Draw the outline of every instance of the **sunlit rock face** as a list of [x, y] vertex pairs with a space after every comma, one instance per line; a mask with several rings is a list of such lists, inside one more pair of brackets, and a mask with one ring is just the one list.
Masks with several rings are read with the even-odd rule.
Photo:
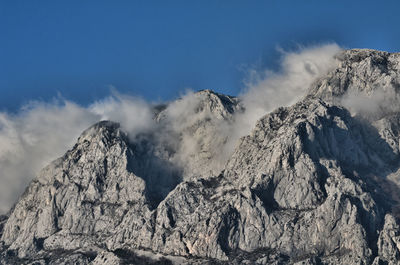
[[393, 89], [397, 92], [400, 85], [400, 53], [390, 53], [379, 51], [363, 49], [341, 51], [336, 57], [340, 62], [337, 68], [326, 75], [319, 80], [309, 89], [308, 94], [310, 96], [322, 98], [326, 101], [336, 101], [342, 97], [347, 93], [353, 94], [358, 93], [366, 95], [371, 95], [375, 92], [384, 92]]
[[[205, 90], [155, 109], [155, 121], [164, 129], [150, 135], [145, 133], [132, 137], [123, 131], [119, 124], [109, 121], [97, 123], [83, 133], [71, 150], [42, 170], [8, 214], [0, 219], [1, 250], [0, 263], [9, 264], [255, 264], [398, 264], [400, 259], [399, 196], [400, 175], [399, 148], [400, 116], [394, 100], [398, 96], [400, 68], [400, 55], [370, 50], [350, 50], [338, 54], [338, 66], [311, 86], [304, 98], [292, 106], [279, 108], [260, 118], [250, 134], [239, 139], [232, 154], [223, 152], [227, 137], [223, 132], [235, 121], [235, 114], [245, 111], [239, 99]], [[183, 107], [188, 113], [178, 123], [176, 116]]]

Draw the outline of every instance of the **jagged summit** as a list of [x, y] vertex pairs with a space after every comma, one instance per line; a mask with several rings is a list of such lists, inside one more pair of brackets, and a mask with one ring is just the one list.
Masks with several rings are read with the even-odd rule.
[[375, 92], [383, 91], [388, 93], [393, 90], [399, 94], [400, 80], [400, 53], [391, 53], [367, 49], [354, 49], [340, 52], [336, 57], [340, 62], [339, 66], [324, 76], [309, 89], [308, 97], [321, 98], [326, 101], [338, 103], [340, 99], [346, 95], [363, 96], [369, 96]]
[[200, 90], [197, 94], [204, 97], [203, 102], [208, 105], [206, 107], [211, 111], [212, 111], [216, 109], [222, 109], [226, 110], [221, 113], [223, 118], [227, 118], [228, 114], [232, 114], [237, 110], [239, 101], [236, 97], [234, 97], [218, 93], [208, 89], [205, 90]]
[[338, 58], [342, 61], [360, 61], [368, 57], [375, 56], [386, 56], [390, 54], [389, 52], [371, 49], [365, 48], [356, 48], [352, 49], [344, 50], [335, 56]]
[[80, 142], [91, 139], [96, 136], [101, 135], [106, 136], [107, 134], [111, 134], [116, 133], [117, 129], [119, 133], [123, 133], [118, 129], [120, 129], [120, 125], [119, 123], [107, 120], [103, 120], [93, 125], [82, 133], [80, 137], [78, 138], [78, 142]]
[[[380, 98], [375, 99], [375, 91], [392, 91], [395, 96], [399, 87], [399, 55], [369, 50], [350, 50], [338, 54], [339, 66], [314, 83], [304, 98], [292, 106], [279, 108], [263, 116], [249, 135], [242, 137], [233, 153], [225, 161], [221, 156], [223, 145], [227, 140], [219, 124], [235, 122], [235, 113], [244, 111], [239, 99], [205, 90], [187, 96], [156, 109], [154, 120], [157, 130], [130, 135], [113, 121], [101, 121], [82, 133], [76, 145], [63, 156], [50, 164], [34, 179], [8, 216], [0, 218], [0, 263], [11, 264], [277, 264], [399, 264], [400, 250], [399, 206], [400, 164], [400, 111], [395, 108], [382, 111]], [[351, 96], [373, 99], [381, 113], [375, 116], [346, 102], [346, 98]], [[353, 114], [354, 109], [368, 113], [363, 116]]]
[[197, 114], [212, 114], [215, 118], [222, 119], [231, 119], [234, 112], [242, 110], [242, 107], [238, 98], [226, 95], [221, 94], [213, 91], [209, 89], [205, 89], [189, 95], [185, 96], [185, 100], [181, 99], [171, 103], [168, 109], [168, 105], [157, 115], [156, 119], [160, 120], [164, 119], [167, 114], [175, 107], [185, 107], [189, 112], [193, 112]]
[[[172, 137], [167, 137], [168, 143], [161, 143], [161, 145], [168, 146], [168, 150], [174, 150], [167, 155], [169, 160], [179, 165], [183, 171], [182, 178], [187, 179], [214, 175], [218, 175], [222, 169], [226, 161], [223, 150], [225, 144], [228, 139], [226, 134], [222, 129], [221, 124], [229, 124], [233, 122], [235, 113], [239, 113], [243, 111], [243, 107], [238, 98], [220, 94], [210, 90], [203, 90], [196, 93], [190, 94], [169, 104], [166, 108], [157, 114], [156, 119], [161, 126], [163, 131], [169, 132]], [[160, 145], [155, 148], [160, 150]], [[174, 146], [170, 147], [173, 142]]]

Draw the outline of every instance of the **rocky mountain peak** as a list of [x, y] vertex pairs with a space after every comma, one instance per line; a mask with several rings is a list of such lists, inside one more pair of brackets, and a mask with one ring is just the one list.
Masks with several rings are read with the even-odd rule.
[[338, 59], [343, 63], [357, 63], [369, 58], [373, 60], [374, 62], [378, 58], [383, 58], [387, 57], [391, 54], [389, 53], [384, 51], [380, 51], [371, 49], [352, 49], [348, 50], [344, 50], [337, 54], [336, 57]]
[[122, 130], [117, 122], [101, 121], [82, 133], [75, 146], [64, 155], [50, 164], [34, 179], [8, 216], [0, 218], [0, 263], [11, 264], [363, 264], [398, 264], [400, 249], [399, 211], [400, 163], [400, 112], [395, 109], [370, 119], [354, 114], [345, 99], [353, 93], [357, 97], [372, 97], [379, 91], [397, 91], [399, 82], [399, 55], [369, 50], [349, 50], [336, 56], [340, 62], [337, 68], [315, 82], [304, 99], [291, 106], [278, 108], [262, 117], [249, 135], [242, 137], [233, 153], [225, 160], [221, 158], [222, 148], [227, 140], [220, 125], [234, 122], [234, 113], [244, 110], [239, 99], [205, 90], [187, 96], [154, 110], [157, 130], [130, 135]]
[[394, 90], [397, 94], [400, 86], [400, 53], [391, 53], [380, 51], [365, 49], [354, 49], [340, 52], [336, 57], [340, 62], [337, 68], [333, 70], [314, 84], [308, 92], [308, 96], [321, 98], [326, 101], [338, 103], [340, 99], [349, 94], [357, 96], [370, 96], [375, 92]]
[[169, 116], [174, 114], [174, 109], [182, 107], [186, 108], [188, 112], [192, 112], [194, 114], [211, 116], [218, 119], [222, 120], [227, 119], [231, 119], [234, 112], [238, 111], [242, 109], [242, 107], [238, 98], [230, 96], [217, 93], [209, 89], [205, 89], [192, 94], [189, 94], [165, 107], [156, 117], [156, 120], [161, 121], [165, 119]]
[[126, 134], [120, 130], [120, 124], [112, 121], [100, 121], [89, 128], [82, 133], [78, 139], [78, 143], [81, 143], [87, 141], [91, 142], [97, 138], [96, 140], [103, 139], [104, 139], [106, 143], [108, 138], [109, 139], [117, 137], [121, 137], [126, 138]]
[[223, 118], [227, 118], [235, 112], [239, 108], [240, 108], [238, 99], [234, 97], [217, 93], [211, 90], [207, 89], [206, 90], [202, 90], [196, 93], [202, 98], [199, 110], [206, 109], [212, 112], [217, 112], [220, 114], [216, 117]]

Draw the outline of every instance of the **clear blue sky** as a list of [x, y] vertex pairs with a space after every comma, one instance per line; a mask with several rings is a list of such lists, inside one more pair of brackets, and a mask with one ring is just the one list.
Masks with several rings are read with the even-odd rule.
[[371, 48], [395, 52], [400, 50], [400, 1], [330, 1], [326, 0], [282, 1], [131, 1], [72, 1], [36, 1], [0, 0], [0, 110], [14, 110], [31, 99], [49, 100], [59, 93], [64, 97], [84, 105], [110, 94], [109, 86], [114, 85], [119, 92], [142, 96], [147, 99], [166, 100], [177, 97], [184, 88], [204, 89], [209, 88], [228, 94], [237, 94], [242, 86], [246, 66], [276, 68], [278, 60], [277, 45], [290, 50], [298, 44], [308, 45], [335, 41], [346, 48]]

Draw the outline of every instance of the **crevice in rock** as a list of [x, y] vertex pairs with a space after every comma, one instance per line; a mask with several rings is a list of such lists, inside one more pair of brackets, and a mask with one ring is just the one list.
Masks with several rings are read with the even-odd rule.
[[132, 152], [127, 152], [128, 160], [127, 170], [144, 180], [146, 185], [146, 194], [145, 194], [151, 209], [155, 209], [159, 204], [182, 180], [182, 169], [168, 160], [168, 154], [160, 154], [152, 140], [145, 136], [141, 136], [128, 146], [131, 148]]
[[113, 252], [116, 256], [120, 258], [123, 265], [133, 264], [142, 265], [148, 265], [146, 264], [153, 265], [172, 265], [173, 263], [169, 260], [163, 257], [162, 257], [158, 259], [152, 259], [148, 257], [144, 256], [141, 256], [137, 254], [133, 251], [126, 249], [119, 248], [119, 249], [114, 250]]
[[258, 186], [254, 189], [252, 191], [261, 201], [263, 204], [263, 206], [267, 213], [268, 214], [272, 213], [272, 212], [280, 209], [279, 205], [278, 204], [274, 198], [274, 193], [275, 187], [272, 181], [273, 180], [271, 180], [266, 183], [264, 183]]

